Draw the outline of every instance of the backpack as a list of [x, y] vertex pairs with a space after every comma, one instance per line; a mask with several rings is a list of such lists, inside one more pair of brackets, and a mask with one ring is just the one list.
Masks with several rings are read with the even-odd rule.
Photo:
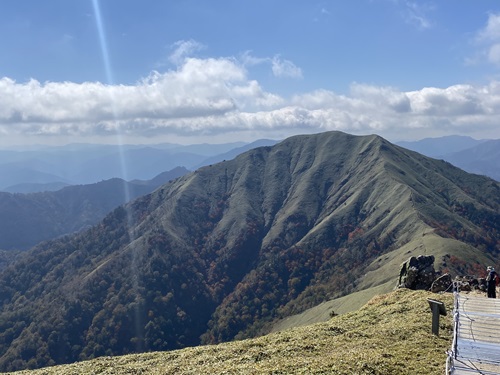
[[497, 276], [498, 276], [496, 272], [494, 271], [490, 271], [486, 279], [487, 282], [493, 281], [497, 281]]

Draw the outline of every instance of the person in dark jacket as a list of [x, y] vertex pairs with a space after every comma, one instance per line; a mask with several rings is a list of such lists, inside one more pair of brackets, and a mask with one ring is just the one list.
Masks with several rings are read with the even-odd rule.
[[489, 266], [487, 269], [487, 275], [486, 279], [487, 289], [487, 294], [488, 298], [496, 298], [496, 289], [497, 283], [499, 279], [499, 275], [498, 275], [493, 267]]

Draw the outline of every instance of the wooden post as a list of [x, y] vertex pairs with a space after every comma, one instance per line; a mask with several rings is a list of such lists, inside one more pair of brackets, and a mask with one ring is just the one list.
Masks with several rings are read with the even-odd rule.
[[439, 336], [439, 316], [441, 315], [446, 316], [446, 310], [445, 306], [443, 302], [431, 299], [427, 299], [431, 310], [432, 312], [432, 333], [436, 335], [437, 336]]

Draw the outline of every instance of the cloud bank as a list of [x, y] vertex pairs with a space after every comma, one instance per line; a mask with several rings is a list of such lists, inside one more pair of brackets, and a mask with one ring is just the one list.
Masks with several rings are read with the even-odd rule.
[[158, 139], [169, 136], [188, 137], [217, 137], [221, 139], [230, 133], [232, 141], [236, 138], [245, 139], [245, 134], [251, 134], [255, 137], [284, 137], [294, 134], [338, 130], [356, 134], [379, 134], [393, 140], [412, 139], [449, 134], [466, 134], [499, 139], [500, 107], [500, 82], [494, 81], [484, 86], [456, 85], [445, 88], [428, 87], [417, 91], [404, 92], [392, 87], [383, 87], [354, 83], [347, 95], [323, 89], [297, 94], [289, 98], [265, 90], [251, 75], [251, 65], [270, 62], [273, 75], [284, 78], [300, 78], [302, 71], [293, 62], [276, 57], [269, 59], [258, 59], [247, 53], [241, 57], [201, 58], [189, 57], [190, 53], [201, 48], [200, 44], [191, 41], [180, 44], [170, 59], [178, 65], [166, 72], [155, 72], [133, 85], [108, 85], [97, 82], [74, 83], [70, 82], [39, 82], [33, 79], [22, 84], [6, 77], [0, 79], [0, 138], [31, 136], [111, 137], [120, 134], [133, 139]]

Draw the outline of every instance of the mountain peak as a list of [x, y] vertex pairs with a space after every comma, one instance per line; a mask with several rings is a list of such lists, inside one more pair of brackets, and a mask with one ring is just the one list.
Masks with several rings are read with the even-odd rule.
[[[46, 354], [38, 365], [49, 359], [58, 363], [107, 355], [149, 350], [163, 350], [248, 337], [262, 333], [273, 320], [291, 315], [330, 299], [363, 289], [368, 295], [397, 277], [386, 265], [422, 251], [434, 254], [440, 270], [470, 272], [484, 268], [480, 262], [492, 262], [499, 250], [497, 240], [500, 229], [500, 185], [491, 179], [469, 174], [445, 162], [432, 159], [394, 145], [377, 136], [353, 136], [338, 131], [320, 134], [291, 137], [275, 145], [253, 149], [231, 160], [204, 167], [168, 183], [155, 191], [115, 210], [98, 225], [86, 232], [39, 245], [0, 276], [2, 310], [0, 318], [7, 325], [0, 328], [0, 365], [3, 370], [27, 366], [22, 356], [30, 342], [47, 346]], [[21, 316], [32, 323], [7, 334], [7, 329], [17, 324]], [[55, 332], [51, 342], [43, 332]], [[19, 296], [24, 296], [21, 315]]]

